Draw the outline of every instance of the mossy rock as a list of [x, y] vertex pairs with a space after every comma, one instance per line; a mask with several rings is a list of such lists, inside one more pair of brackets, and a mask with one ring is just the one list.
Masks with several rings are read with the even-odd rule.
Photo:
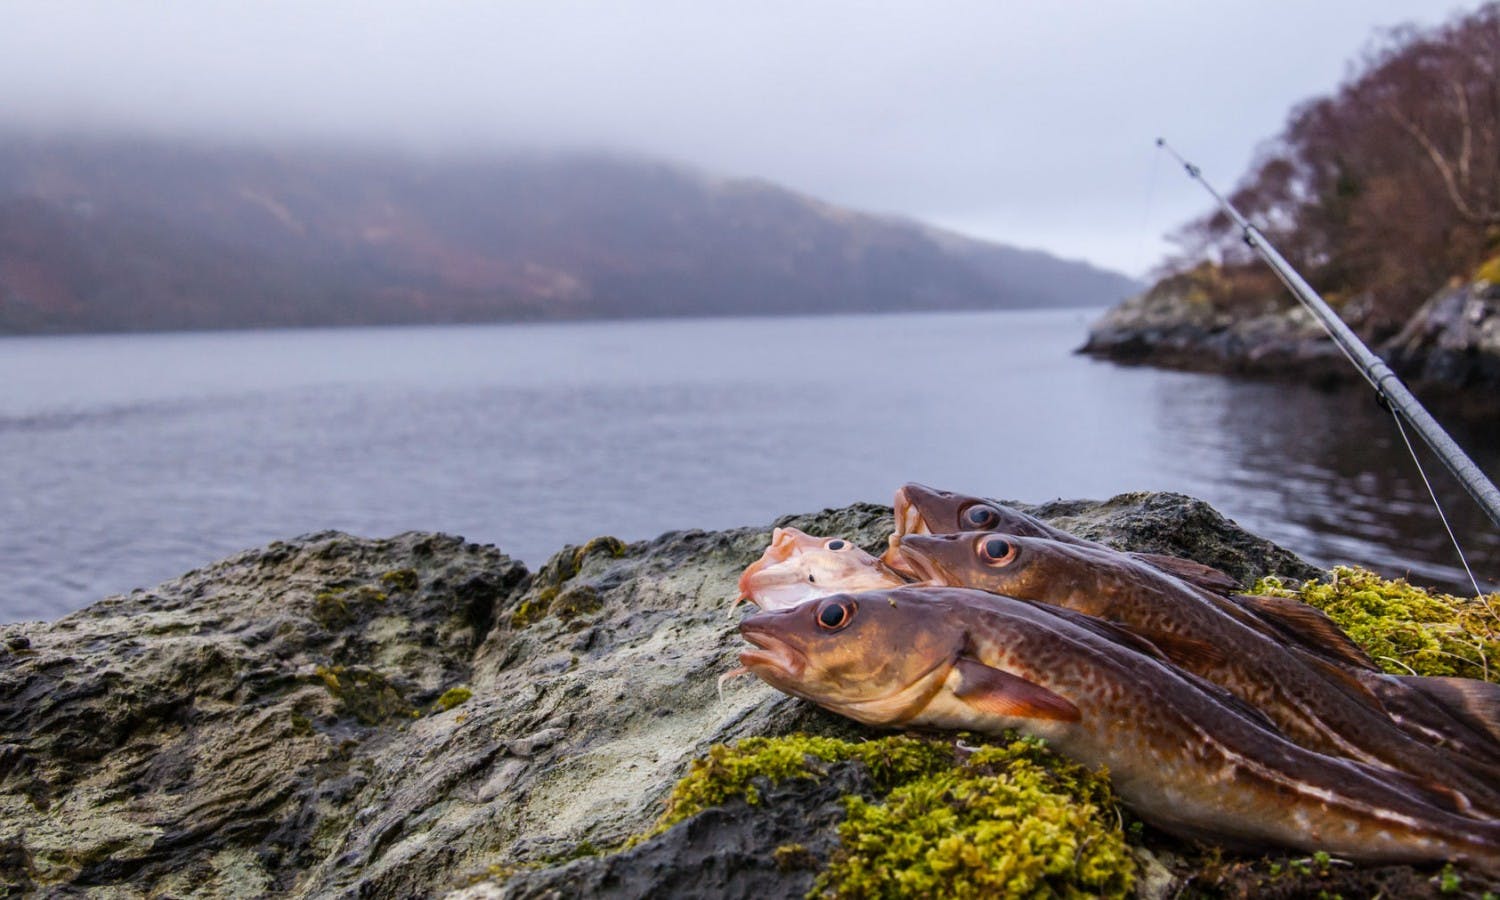
[[[749, 738], [731, 746], [718, 745], [694, 764], [669, 797], [667, 811], [649, 835], [657, 834], [706, 810], [737, 798], [756, 805], [766, 787], [792, 779], [821, 779], [836, 765], [855, 761], [868, 770], [877, 795], [845, 797], [846, 819], [838, 828], [838, 845], [808, 896], [845, 897], [1123, 896], [1132, 888], [1134, 868], [1106, 776], [1060, 758], [1034, 739], [1018, 738], [972, 750], [957, 742], [898, 737], [859, 742], [798, 734], [777, 738]], [[780, 847], [775, 858], [778, 866], [808, 866], [806, 848]]]
[[463, 686], [447, 689], [435, 702], [433, 708], [435, 712], [446, 712], [466, 702], [472, 698], [472, 690]]
[[604, 536], [595, 538], [580, 546], [569, 546], [551, 557], [535, 575], [529, 589], [510, 613], [509, 622], [512, 629], [523, 629], [540, 622], [551, 614], [567, 625], [602, 608], [602, 602], [595, 585], [569, 585], [592, 558], [619, 559], [627, 553], [627, 545], [615, 537]]
[[1325, 579], [1290, 588], [1274, 577], [1261, 579], [1251, 592], [1300, 599], [1323, 611], [1388, 673], [1401, 675], [1456, 676], [1500, 682], [1500, 593], [1468, 599], [1415, 586], [1401, 579], [1391, 580], [1361, 568], [1335, 567]]
[[419, 586], [419, 578], [415, 570], [408, 568], [404, 568], [386, 572], [381, 575], [380, 581], [387, 590], [413, 593]]
[[1476, 269], [1473, 276], [1473, 280], [1480, 280], [1495, 284], [1500, 284], [1500, 254], [1489, 258]]
[[382, 674], [366, 667], [317, 666], [315, 672], [327, 691], [339, 701], [341, 714], [351, 716], [364, 725], [376, 725], [396, 717], [411, 717], [413, 710], [398, 687]]
[[369, 585], [352, 588], [342, 585], [334, 585], [314, 595], [311, 613], [312, 619], [328, 631], [339, 631], [360, 621], [370, 609], [383, 605], [388, 601], [388, 594]]

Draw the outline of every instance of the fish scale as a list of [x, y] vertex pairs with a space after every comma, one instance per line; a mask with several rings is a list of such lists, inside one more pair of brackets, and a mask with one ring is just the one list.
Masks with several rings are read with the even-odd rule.
[[[741, 654], [742, 663], [774, 687], [871, 725], [936, 727], [999, 734], [1010, 728], [1045, 739], [1061, 752], [1089, 766], [1106, 766], [1122, 800], [1148, 822], [1177, 835], [1240, 847], [1283, 847], [1373, 861], [1458, 861], [1500, 872], [1500, 823], [1442, 810], [1384, 770], [1307, 750], [1244, 715], [1227, 694], [1137, 650], [1111, 626], [1024, 601], [961, 588], [902, 588], [830, 596], [798, 607], [756, 614], [741, 621], [741, 633], [757, 648]], [[847, 622], [834, 630], [818, 623], [829, 604], [849, 606]]]
[[[1484, 740], [1472, 741], [1473, 753], [1451, 753], [1413, 737], [1388, 715], [1381, 702], [1363, 683], [1384, 678], [1377, 674], [1356, 674], [1269, 636], [1229, 614], [1196, 589], [1112, 551], [1062, 543], [1044, 538], [985, 533], [905, 536], [896, 551], [935, 583], [974, 588], [1052, 605], [1108, 620], [1155, 644], [1175, 665], [1223, 687], [1266, 714], [1288, 738], [1313, 750], [1379, 765], [1429, 783], [1429, 790], [1465, 809], [1466, 804], [1491, 816], [1500, 815], [1500, 768], [1490, 763]], [[996, 565], [983, 557], [985, 542], [998, 538], [1009, 548], [1009, 561]]]

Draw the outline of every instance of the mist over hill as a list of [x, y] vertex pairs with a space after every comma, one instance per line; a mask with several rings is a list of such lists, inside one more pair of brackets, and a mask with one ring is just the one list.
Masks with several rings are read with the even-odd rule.
[[557, 319], [1095, 306], [1116, 302], [1140, 286], [1125, 276], [1041, 253], [977, 241], [910, 222], [842, 210], [762, 181], [721, 179], [660, 162], [600, 154], [529, 154], [428, 158], [319, 150], [271, 150], [119, 140], [48, 140], [0, 137], [0, 333], [151, 330]]

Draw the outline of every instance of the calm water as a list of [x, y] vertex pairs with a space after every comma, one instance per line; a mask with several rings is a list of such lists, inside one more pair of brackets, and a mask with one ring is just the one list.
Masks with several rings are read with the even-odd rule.
[[[1355, 562], [1454, 585], [1462, 572], [1388, 417], [1368, 397], [1115, 366], [1071, 356], [1090, 314], [1045, 312], [0, 339], [0, 621], [55, 616], [110, 594], [147, 586], [241, 549], [326, 527], [379, 536], [410, 529], [440, 530], [499, 545], [534, 566], [566, 543], [605, 533], [636, 540], [668, 530], [766, 523], [784, 513], [863, 500], [888, 501], [895, 486], [910, 479], [974, 493], [1031, 501], [1164, 488], [1201, 496], [1246, 526], [1320, 563]], [[1440, 490], [1485, 580], [1500, 581], [1500, 537], [1441, 472]], [[1500, 473], [1500, 438], [1461, 427], [1454, 434], [1493, 478]]]

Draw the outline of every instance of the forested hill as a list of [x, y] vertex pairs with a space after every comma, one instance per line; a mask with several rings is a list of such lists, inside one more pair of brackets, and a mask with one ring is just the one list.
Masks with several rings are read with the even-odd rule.
[[271, 151], [119, 141], [46, 141], [0, 137], [0, 333], [490, 321], [523, 319], [1085, 306], [1113, 303], [1139, 287], [1124, 276], [1039, 253], [974, 241], [906, 222], [850, 212], [759, 181], [717, 179], [665, 164], [601, 155], [517, 155], [423, 160], [319, 151]]
[[[1452, 279], [1496, 281], [1500, 271], [1500, 3], [1493, 2], [1429, 28], [1402, 27], [1377, 34], [1337, 90], [1291, 109], [1282, 132], [1259, 148], [1254, 164], [1231, 194], [1231, 199], [1359, 332], [1380, 340], [1401, 331], [1429, 298]], [[1289, 308], [1292, 301], [1244, 242], [1238, 226], [1215, 209], [1176, 232], [1183, 252], [1164, 266], [1165, 282], [1189, 277], [1204, 304], [1235, 315], [1258, 314], [1270, 306]]]

